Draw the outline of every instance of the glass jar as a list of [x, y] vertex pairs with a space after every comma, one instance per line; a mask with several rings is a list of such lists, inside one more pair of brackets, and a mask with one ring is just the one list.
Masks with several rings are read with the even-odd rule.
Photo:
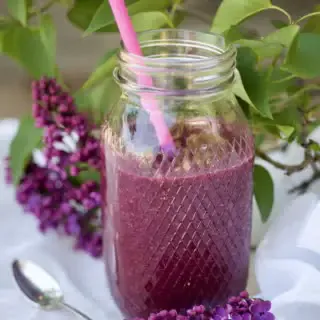
[[[251, 131], [231, 89], [234, 79], [236, 52], [235, 47], [226, 45], [223, 36], [192, 31], [166, 29], [146, 32], [139, 35], [143, 57], [132, 55], [122, 48], [119, 57], [119, 65], [113, 74], [123, 91], [120, 100], [109, 113], [102, 131], [103, 152], [105, 159], [105, 187], [103, 191], [106, 204], [103, 209], [104, 219], [104, 250], [107, 275], [112, 294], [124, 315], [131, 317], [144, 317], [154, 311], [187, 308], [195, 304], [222, 303], [228, 296], [236, 294], [245, 289], [248, 272], [250, 246], [254, 149]], [[162, 116], [172, 136], [176, 150], [172, 154], [163, 151], [150, 118], [150, 111], [141, 100], [151, 96]], [[146, 75], [152, 80], [143, 84], [138, 80]]]

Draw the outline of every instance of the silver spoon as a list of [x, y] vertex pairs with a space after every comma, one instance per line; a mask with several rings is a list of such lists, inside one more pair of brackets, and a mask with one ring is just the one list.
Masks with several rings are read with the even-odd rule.
[[12, 269], [15, 280], [22, 292], [32, 301], [36, 303], [43, 308], [49, 310], [64, 307], [69, 310], [87, 320], [93, 320], [75, 308], [64, 302], [63, 294], [59, 285], [55, 279], [39, 266], [28, 260], [20, 261], [22, 260], [14, 260], [12, 264]]

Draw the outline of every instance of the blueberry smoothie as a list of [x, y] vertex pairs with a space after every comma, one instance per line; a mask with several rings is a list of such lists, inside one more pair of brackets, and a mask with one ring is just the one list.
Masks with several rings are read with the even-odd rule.
[[[213, 141], [213, 135], [204, 134], [201, 130], [179, 132], [175, 140], [180, 152], [176, 158], [167, 160], [160, 154], [155, 156], [151, 165], [142, 165], [133, 159], [110, 150], [105, 151], [107, 155], [107, 181], [113, 183], [113, 189], [108, 188], [108, 194], [106, 198], [104, 239], [105, 245], [105, 256], [109, 283], [113, 295], [124, 314], [133, 317], [144, 317], [154, 311], [189, 308], [195, 304], [223, 303], [227, 297], [238, 293], [246, 287], [248, 271], [251, 227], [253, 150], [251, 138], [243, 134], [239, 128], [226, 127], [219, 130], [222, 139]], [[192, 143], [199, 147], [196, 152], [190, 147]], [[191, 136], [197, 137], [192, 141]]]

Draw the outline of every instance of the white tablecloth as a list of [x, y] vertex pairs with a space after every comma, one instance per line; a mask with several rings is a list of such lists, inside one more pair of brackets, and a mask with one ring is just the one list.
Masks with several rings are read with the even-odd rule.
[[[65, 311], [41, 311], [24, 298], [15, 286], [11, 274], [11, 262], [14, 258], [29, 259], [33, 260], [41, 265], [57, 278], [63, 289], [67, 302], [76, 306], [91, 316], [93, 320], [105, 319], [110, 320], [122, 320], [114, 304], [106, 287], [103, 262], [90, 257], [84, 253], [72, 251], [72, 243], [70, 239], [60, 238], [53, 232], [44, 236], [38, 232], [35, 219], [31, 216], [23, 213], [20, 207], [15, 202], [13, 187], [4, 185], [4, 164], [2, 160], [7, 154], [10, 141], [16, 132], [17, 124], [15, 120], [0, 121], [0, 264], [0, 319], [7, 320], [25, 320], [76, 319], [75, 316]], [[270, 230], [257, 252], [256, 270], [262, 296], [272, 299], [274, 312], [279, 320], [320, 320], [320, 314], [320, 205], [315, 194], [310, 193], [298, 199], [287, 208], [279, 218], [272, 222]]]

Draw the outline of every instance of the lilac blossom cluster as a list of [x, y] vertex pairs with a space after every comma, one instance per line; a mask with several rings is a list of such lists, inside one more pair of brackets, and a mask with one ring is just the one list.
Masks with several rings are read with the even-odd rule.
[[[78, 178], [84, 170], [95, 170], [99, 172], [101, 168], [101, 160], [99, 140], [95, 135], [96, 129], [86, 116], [78, 112], [73, 98], [59, 86], [54, 79], [43, 78], [32, 83], [33, 109], [33, 116], [37, 127], [44, 129], [44, 146], [41, 152], [44, 161], [30, 161], [16, 190], [16, 198], [26, 211], [32, 213], [39, 221], [40, 230], [44, 232], [52, 228], [76, 238], [76, 248], [83, 249], [95, 257], [100, 257], [102, 252], [102, 239], [100, 182], [89, 178], [80, 182]], [[11, 163], [8, 159], [8, 169]], [[8, 181], [11, 175], [7, 174]]]
[[[229, 298], [228, 302], [223, 306], [219, 306], [207, 308], [202, 305], [193, 307], [182, 314], [180, 314], [175, 310], [168, 311], [164, 310], [156, 314], [151, 314], [148, 318], [148, 320], [275, 320], [275, 316], [270, 312], [271, 308], [271, 302], [260, 299], [256, 299], [250, 298], [248, 292], [244, 291], [238, 296]], [[134, 320], [144, 320], [146, 319], [135, 318]]]

